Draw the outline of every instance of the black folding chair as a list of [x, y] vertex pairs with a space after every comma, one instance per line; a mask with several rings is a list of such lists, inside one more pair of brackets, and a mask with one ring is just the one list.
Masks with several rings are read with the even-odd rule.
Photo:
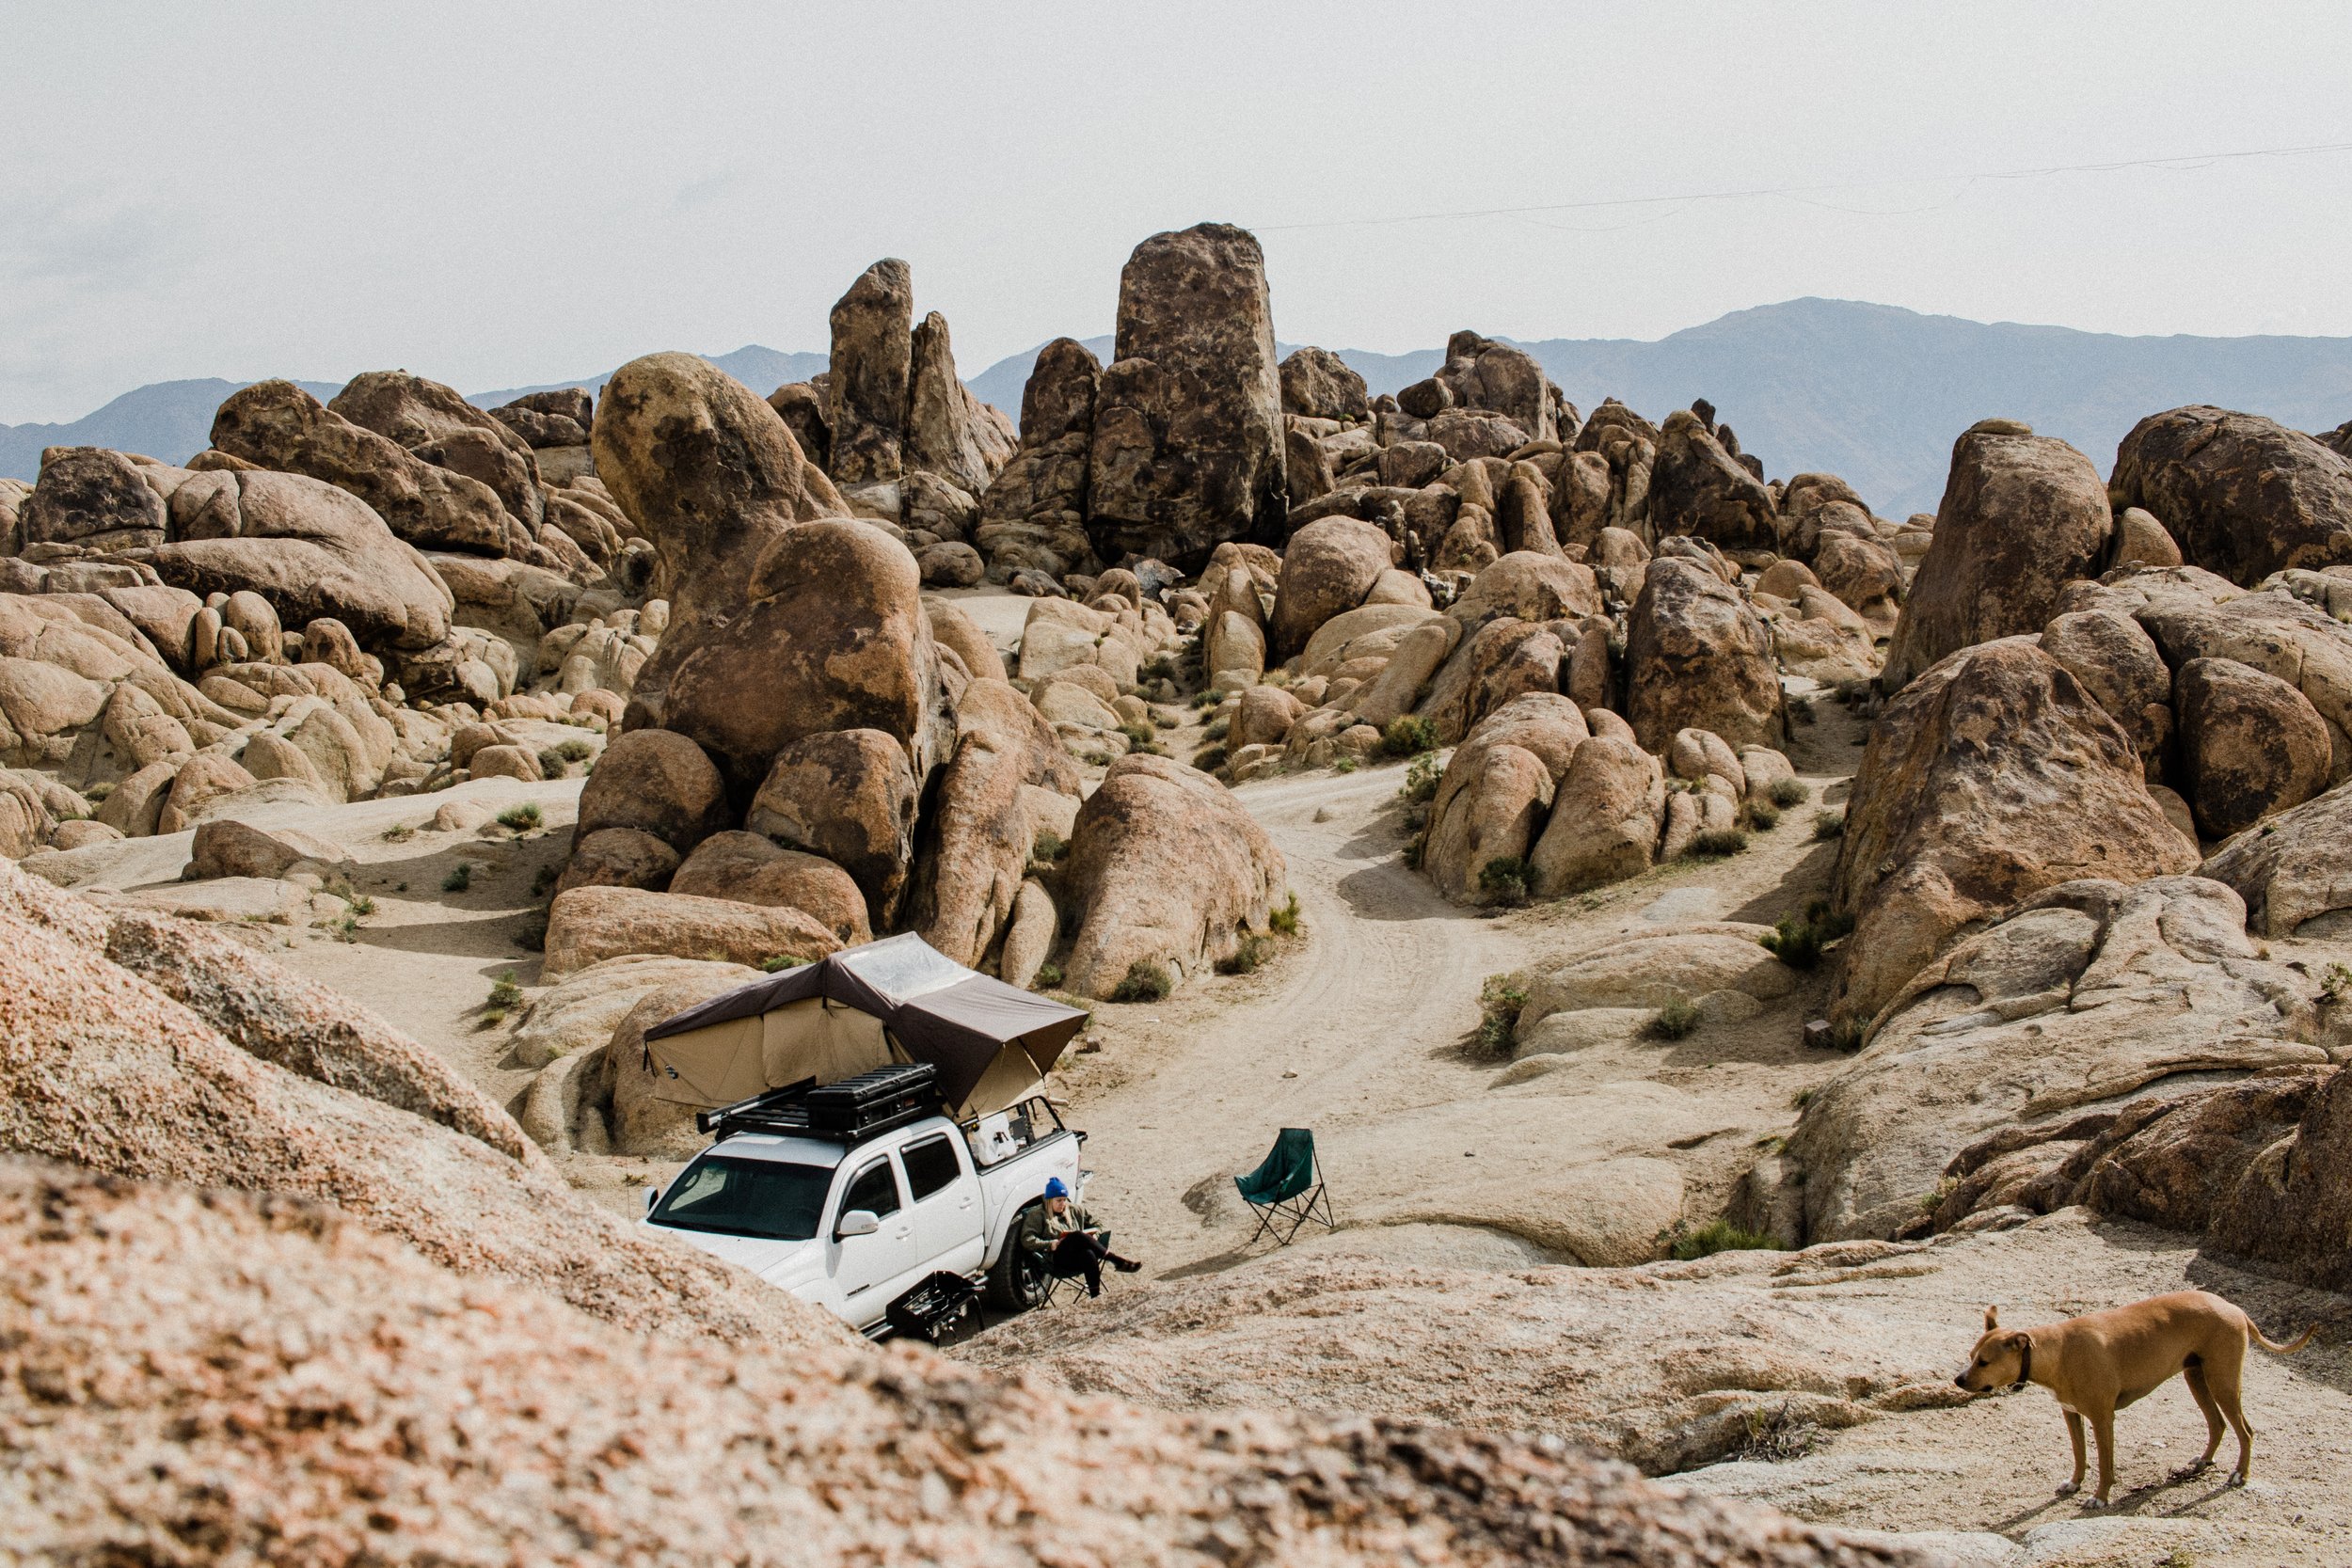
[[[1336, 1230], [1336, 1223], [1320, 1171], [1311, 1130], [1286, 1127], [1280, 1131], [1271, 1152], [1255, 1171], [1233, 1179], [1241, 1196], [1260, 1214], [1260, 1225], [1247, 1244], [1252, 1244], [1261, 1235], [1275, 1234], [1279, 1244], [1287, 1245], [1309, 1219], [1316, 1220]], [[1278, 1219], [1290, 1222], [1287, 1231], [1280, 1228]]]

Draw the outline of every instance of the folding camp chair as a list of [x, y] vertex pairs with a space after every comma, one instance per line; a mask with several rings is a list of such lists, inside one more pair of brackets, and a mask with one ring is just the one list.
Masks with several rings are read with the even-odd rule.
[[[1242, 1198], [1260, 1213], [1260, 1225], [1248, 1245], [1263, 1235], [1275, 1234], [1280, 1245], [1287, 1245], [1310, 1218], [1336, 1230], [1336, 1223], [1321, 1173], [1311, 1129], [1287, 1128], [1280, 1130], [1271, 1152], [1255, 1171], [1233, 1179]], [[1290, 1221], [1287, 1232], [1277, 1225], [1278, 1218]]]

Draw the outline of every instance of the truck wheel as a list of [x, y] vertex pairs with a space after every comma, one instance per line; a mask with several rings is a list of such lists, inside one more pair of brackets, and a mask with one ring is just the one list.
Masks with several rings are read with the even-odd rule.
[[1027, 1212], [1038, 1205], [1029, 1204], [1017, 1213], [995, 1262], [991, 1267], [986, 1280], [990, 1306], [1007, 1314], [1023, 1312], [1041, 1304], [1046, 1292], [1041, 1264], [1025, 1256], [1017, 1242]]

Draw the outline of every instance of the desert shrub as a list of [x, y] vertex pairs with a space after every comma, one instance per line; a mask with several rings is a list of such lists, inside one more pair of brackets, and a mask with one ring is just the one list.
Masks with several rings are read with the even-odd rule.
[[1425, 752], [1414, 756], [1407, 767], [1405, 781], [1398, 793], [1400, 798], [1409, 804], [1424, 804], [1433, 800], [1443, 776], [1443, 771], [1434, 752]]
[[583, 762], [593, 755], [595, 749], [591, 743], [579, 739], [565, 739], [551, 749], [558, 757], [566, 762]]
[[1048, 863], [1057, 863], [1065, 857], [1069, 850], [1069, 842], [1051, 830], [1042, 830], [1034, 836], [1033, 860]]
[[1780, 917], [1773, 929], [1758, 938], [1761, 944], [1792, 969], [1808, 970], [1817, 967], [1828, 944], [1851, 932], [1852, 916], [1833, 911], [1826, 899], [1814, 899], [1801, 914], [1792, 911]]
[[418, 830], [415, 824], [405, 823], [396, 825], [384, 831], [380, 836], [383, 841], [395, 843], [404, 842], [413, 837]]
[[1846, 825], [1844, 813], [1825, 810], [1817, 813], [1814, 818], [1812, 832], [1815, 840], [1826, 842], [1842, 838]]
[[800, 967], [810, 961], [804, 958], [787, 955], [773, 955], [762, 960], [758, 967], [765, 973], [773, 974]]
[[1483, 984], [1480, 997], [1481, 1020], [1478, 1031], [1479, 1044], [1488, 1053], [1499, 1056], [1510, 1054], [1515, 1029], [1528, 998], [1523, 977], [1516, 973], [1489, 975]]
[[1685, 1232], [1675, 1240], [1670, 1248], [1671, 1256], [1677, 1260], [1692, 1260], [1724, 1251], [1740, 1250], [1778, 1250], [1777, 1243], [1769, 1235], [1747, 1230], [1724, 1218], [1718, 1218], [1700, 1227]]
[[1301, 928], [1301, 915], [1296, 895], [1294, 891], [1289, 895], [1285, 905], [1269, 912], [1269, 928], [1274, 934], [1286, 937], [1297, 935]]
[[1749, 826], [1758, 831], [1767, 832], [1776, 829], [1780, 820], [1780, 812], [1765, 802], [1758, 801], [1750, 803], [1746, 814]]
[[364, 917], [376, 913], [376, 905], [371, 895], [347, 891], [342, 895], [348, 903], [350, 914], [354, 917]]
[[1743, 1418], [1744, 1440], [1739, 1451], [1740, 1458], [1769, 1463], [1787, 1463], [1801, 1459], [1814, 1450], [1821, 1437], [1820, 1426], [1786, 1402], [1768, 1409], [1760, 1407], [1750, 1409]]
[[1031, 989], [1042, 989], [1057, 987], [1064, 983], [1064, 972], [1058, 964], [1047, 960], [1039, 968]]
[[1173, 981], [1166, 968], [1146, 958], [1134, 961], [1111, 992], [1109, 1000], [1115, 1003], [1150, 1003], [1164, 1000], [1173, 990]]
[[1794, 722], [1804, 725], [1813, 725], [1818, 720], [1813, 700], [1809, 695], [1802, 695], [1788, 699], [1788, 710]]
[[1204, 740], [1214, 742], [1226, 740], [1231, 732], [1231, 719], [1224, 717], [1219, 717], [1210, 721], [1203, 730]]
[[1531, 870], [1525, 860], [1518, 857], [1499, 857], [1486, 863], [1479, 871], [1479, 890], [1502, 903], [1521, 903], [1527, 897]]
[[1417, 870], [1421, 868], [1426, 843], [1426, 835], [1424, 832], [1415, 833], [1407, 839], [1401, 851], [1402, 862], [1408, 870]]
[[1274, 943], [1270, 938], [1253, 934], [1244, 934], [1233, 953], [1216, 960], [1215, 966], [1216, 974], [1228, 975], [1254, 973], [1274, 956]]
[[1652, 1037], [1670, 1040], [1680, 1040], [1695, 1031], [1701, 1021], [1700, 1011], [1696, 1004], [1686, 998], [1677, 996], [1670, 1000], [1656, 1012], [1645, 1026], [1645, 1033]]
[[1082, 760], [1092, 766], [1107, 768], [1114, 759], [1107, 752], [1099, 750], [1088, 752]]
[[567, 763], [552, 747], [537, 752], [537, 760], [544, 777], [554, 779], [560, 779], [567, 776]]
[[470, 863], [461, 862], [446, 875], [441, 885], [443, 892], [458, 893], [467, 891], [470, 886], [472, 868]]
[[1212, 689], [1205, 689], [1194, 694], [1190, 701], [1190, 706], [1197, 710], [1218, 706], [1223, 702], [1223, 695]]
[[1810, 800], [1810, 788], [1801, 781], [1792, 777], [1777, 779], [1769, 786], [1768, 795], [1773, 805], [1785, 809], [1792, 808]]
[[1119, 725], [1118, 733], [1126, 737], [1132, 747], [1139, 750], [1150, 746], [1156, 738], [1156, 731], [1147, 723], [1129, 721]]
[[1176, 660], [1164, 654], [1155, 657], [1143, 664], [1138, 671], [1138, 682], [1174, 681], [1179, 678], [1180, 671]]
[[1176, 717], [1164, 711], [1155, 709], [1152, 713], [1152, 721], [1155, 729], [1163, 731], [1177, 728], [1179, 722]]
[[1414, 715], [1405, 715], [1391, 721], [1382, 733], [1382, 750], [1391, 756], [1413, 756], [1436, 751], [1440, 743], [1435, 724], [1428, 719]]
[[1204, 747], [1195, 752], [1191, 760], [1193, 767], [1205, 772], [1214, 772], [1224, 767], [1229, 758], [1228, 749], [1220, 743]]
[[1698, 833], [1692, 842], [1691, 852], [1703, 857], [1723, 858], [1741, 852], [1749, 846], [1745, 833], [1737, 829], [1717, 829]]
[[523, 802], [500, 813], [496, 820], [501, 826], [517, 832], [532, 830], [541, 826], [543, 819], [542, 809], [534, 802]]
[[1352, 755], [1343, 755], [1334, 760], [1332, 769], [1335, 773], [1348, 774], [1357, 770], [1359, 766], [1359, 759]]
[[501, 973], [490, 987], [486, 1006], [497, 1009], [511, 1009], [523, 1000], [522, 990], [516, 983], [514, 971], [509, 970]]
[[2342, 1005], [2352, 992], [2352, 968], [2341, 962], [2330, 962], [2323, 972], [2321, 985], [2322, 1001], [2332, 1006]]

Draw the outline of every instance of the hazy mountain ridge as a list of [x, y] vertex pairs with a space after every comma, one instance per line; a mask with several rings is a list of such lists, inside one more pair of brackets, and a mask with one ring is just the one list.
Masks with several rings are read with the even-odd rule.
[[[2352, 417], [2352, 339], [2298, 337], [2127, 337], [2015, 324], [1985, 324], [1864, 303], [1805, 298], [1736, 312], [1656, 341], [1560, 339], [1523, 343], [1582, 410], [1613, 394], [1653, 419], [1705, 396], [1776, 478], [1817, 469], [1844, 475], [1883, 515], [1936, 508], [1954, 438], [1977, 419], [2012, 417], [2075, 444], [2106, 470], [2122, 437], [2140, 417], [2183, 404], [2207, 402], [2266, 415], [2299, 430], [2325, 430]], [[72, 424], [0, 427], [0, 474], [32, 479], [43, 446], [97, 443], [182, 461], [205, 445], [213, 408], [240, 384], [200, 379], [142, 387]], [[759, 392], [821, 372], [828, 356], [749, 345], [710, 360]], [[1443, 352], [1436, 348], [1400, 355], [1338, 350], [1376, 393], [1393, 390], [1436, 370]], [[1016, 417], [1035, 349], [1003, 358], [968, 380], [975, 394]], [[470, 395], [488, 407], [532, 390], [575, 385], [599, 389], [610, 373]], [[1102, 359], [1109, 359], [1114, 341], [1107, 335], [1081, 341]], [[303, 383], [321, 397], [332, 396], [334, 384]]]

